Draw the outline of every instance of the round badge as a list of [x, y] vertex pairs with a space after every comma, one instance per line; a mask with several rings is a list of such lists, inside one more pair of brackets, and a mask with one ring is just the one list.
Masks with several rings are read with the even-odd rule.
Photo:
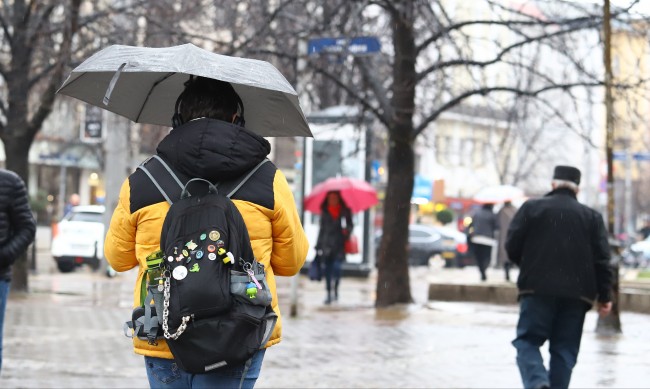
[[189, 256], [189, 252], [187, 250], [183, 249], [182, 251], [182, 255], [185, 257], [188, 257]]
[[181, 280], [185, 278], [187, 275], [188, 271], [186, 267], [181, 265], [175, 268], [172, 273], [173, 278], [177, 280]]
[[214, 230], [209, 232], [209, 236], [210, 240], [215, 241], [217, 241], [220, 237], [220, 233], [218, 231]]
[[222, 240], [218, 240], [216, 243], [217, 246], [219, 247], [223, 247], [225, 246], [225, 242]]
[[211, 253], [215, 252], [216, 251], [216, 247], [213, 245], [208, 245], [207, 247], [207, 251]]
[[200, 250], [195, 253], [196, 260], [197, 259], [201, 259], [203, 256], [203, 251]]
[[174, 260], [174, 257], [170, 255], [170, 256], [167, 257], [167, 259], [170, 263], [171, 262]]
[[203, 241], [207, 238], [207, 234], [203, 233], [200, 236], [200, 240]]
[[215, 253], [213, 252], [212, 252], [208, 254], [208, 259], [214, 261], [217, 257]]

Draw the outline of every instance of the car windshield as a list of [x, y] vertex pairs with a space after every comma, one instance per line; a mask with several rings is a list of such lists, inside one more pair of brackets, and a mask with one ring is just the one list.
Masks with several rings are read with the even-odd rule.
[[65, 218], [69, 221], [84, 222], [90, 222], [103, 223], [103, 216], [101, 213], [93, 212], [72, 212]]

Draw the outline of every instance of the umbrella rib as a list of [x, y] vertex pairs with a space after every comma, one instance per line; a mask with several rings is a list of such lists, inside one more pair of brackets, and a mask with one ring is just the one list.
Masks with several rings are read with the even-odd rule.
[[135, 122], [139, 122], [140, 117], [149, 99], [149, 98], [154, 90], [159, 84], [167, 79], [172, 76], [176, 74], [176, 72], [170, 72], [160, 79], [154, 83], [152, 87], [150, 89], [136, 117]]

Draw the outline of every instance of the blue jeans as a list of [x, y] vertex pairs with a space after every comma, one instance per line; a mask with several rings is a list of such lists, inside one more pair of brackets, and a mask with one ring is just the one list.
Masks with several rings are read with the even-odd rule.
[[[587, 303], [579, 299], [532, 295], [525, 295], [520, 297], [520, 314], [517, 329], [517, 337], [512, 343], [517, 351], [517, 361], [523, 384], [525, 388], [539, 388], [547, 385], [553, 388], [568, 388], [572, 372], [577, 360], [581, 339], [585, 315], [589, 308]], [[548, 339], [550, 356], [549, 371], [546, 370], [540, 348]]]
[[9, 294], [10, 286], [10, 282], [6, 281], [0, 280], [0, 372], [2, 365], [2, 357], [3, 329], [4, 319], [6, 307], [7, 299]]
[[[193, 374], [184, 371], [177, 366], [174, 360], [150, 357], [145, 357], [145, 364], [150, 387], [153, 389], [162, 388], [170, 389], [193, 388], [221, 388], [226, 389], [235, 388], [239, 388], [244, 368], [243, 364], [236, 366], [219, 368], [210, 373], [202, 374]], [[242, 388], [252, 389], [254, 386], [261, 370], [261, 367], [266, 350], [264, 349], [259, 351], [253, 356], [251, 365], [243, 382]]]

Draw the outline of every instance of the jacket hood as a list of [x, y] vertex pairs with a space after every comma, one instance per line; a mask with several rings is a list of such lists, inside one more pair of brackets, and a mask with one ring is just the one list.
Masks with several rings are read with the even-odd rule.
[[242, 127], [224, 121], [206, 118], [202, 118], [187, 122], [171, 131], [159, 144], [156, 152], [182, 174], [191, 177], [199, 177], [214, 182], [224, 181], [238, 177], [251, 169], [264, 159], [270, 152], [271, 148], [269, 142], [262, 137]]

